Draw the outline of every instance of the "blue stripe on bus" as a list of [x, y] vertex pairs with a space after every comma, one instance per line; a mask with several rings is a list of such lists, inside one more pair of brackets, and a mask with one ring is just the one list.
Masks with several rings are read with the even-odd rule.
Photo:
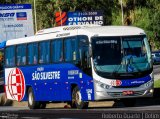
[[129, 87], [135, 86], [139, 86], [151, 80], [151, 78], [149, 74], [148, 76], [146, 76], [141, 78], [129, 79], [121, 80], [122, 82], [121, 86], [131, 86]]

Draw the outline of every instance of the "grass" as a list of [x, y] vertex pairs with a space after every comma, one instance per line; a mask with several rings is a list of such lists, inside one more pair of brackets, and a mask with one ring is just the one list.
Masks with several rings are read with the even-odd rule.
[[160, 88], [160, 78], [158, 81], [157, 79], [154, 83], [154, 88]]

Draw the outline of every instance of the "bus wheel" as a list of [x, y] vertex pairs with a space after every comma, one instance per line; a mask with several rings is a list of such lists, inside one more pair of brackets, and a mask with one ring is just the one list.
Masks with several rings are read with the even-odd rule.
[[136, 99], [123, 99], [122, 101], [124, 105], [124, 106], [129, 107], [134, 107], [136, 103]]
[[32, 88], [29, 88], [28, 93], [28, 107], [31, 109], [36, 109], [40, 108], [40, 105], [38, 101], [35, 101], [34, 93], [33, 92]]
[[90, 103], [82, 101], [82, 96], [80, 91], [77, 85], [73, 90], [72, 93], [72, 100], [71, 107], [74, 108], [83, 109], [88, 108], [88, 104]]

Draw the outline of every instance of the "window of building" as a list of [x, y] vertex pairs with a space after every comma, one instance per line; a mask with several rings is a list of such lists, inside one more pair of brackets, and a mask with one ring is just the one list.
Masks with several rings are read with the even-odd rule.
[[53, 40], [51, 43], [51, 53], [52, 53], [51, 57], [51, 61], [54, 62], [58, 62], [63, 61], [63, 47], [62, 43], [63, 43], [62, 39], [56, 39], [58, 40]]
[[5, 64], [8, 68], [9, 67], [15, 66], [15, 46], [9, 46], [11, 47], [7, 47], [5, 51]]
[[40, 42], [39, 45], [39, 63], [49, 63], [50, 61], [50, 42], [48, 41], [42, 41], [44, 42]]
[[22, 45], [18, 45], [16, 51], [17, 51], [16, 62], [17, 66], [24, 65], [26, 64], [26, 45], [24, 44]]
[[27, 57], [28, 61], [28, 64], [37, 64], [38, 62], [38, 43], [30, 43], [32, 44], [28, 44], [27, 48], [28, 54], [28, 59]]

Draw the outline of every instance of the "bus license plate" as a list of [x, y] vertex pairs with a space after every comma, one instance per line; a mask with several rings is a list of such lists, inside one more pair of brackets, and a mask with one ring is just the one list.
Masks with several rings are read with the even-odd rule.
[[134, 95], [134, 91], [123, 91], [123, 95], [125, 96], [130, 95]]

